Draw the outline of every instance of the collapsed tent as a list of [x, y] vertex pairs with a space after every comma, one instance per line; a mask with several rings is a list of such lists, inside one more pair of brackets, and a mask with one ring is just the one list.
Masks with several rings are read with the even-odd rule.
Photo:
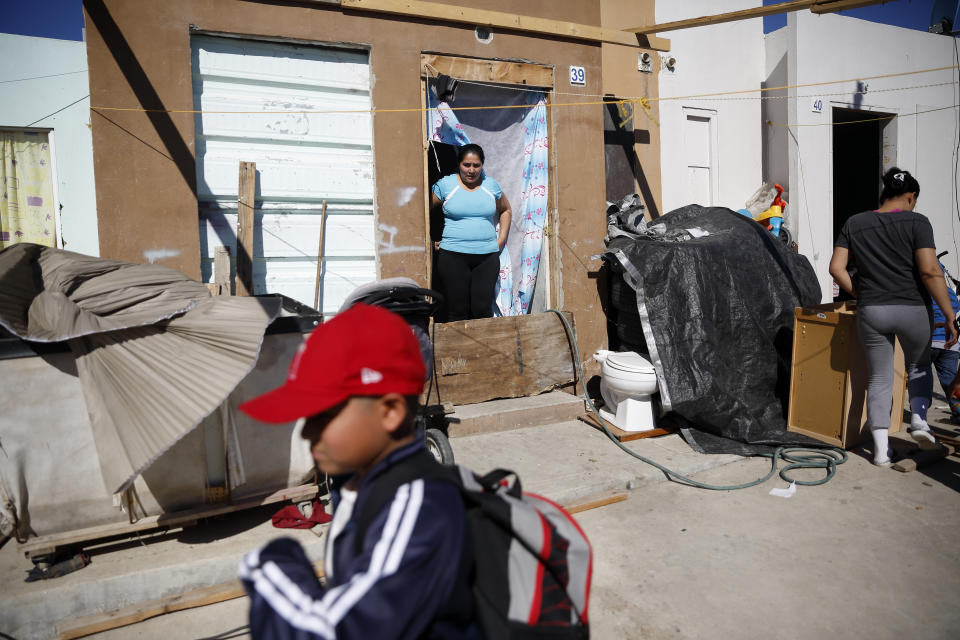
[[[33, 343], [67, 342], [74, 357], [68, 363], [58, 356], [42, 356], [62, 371], [78, 376], [104, 486], [109, 493], [118, 493], [131, 486], [140, 474], [217, 409], [257, 363], [266, 328], [280, 311], [281, 300], [274, 298], [211, 297], [205, 286], [176, 271], [153, 265], [138, 265], [86, 256], [23, 242], [0, 251], [0, 325], [15, 336]], [[27, 393], [18, 398], [8, 397], [9, 408], [0, 422], [3, 446], [13, 467], [2, 474], [6, 492], [25, 510], [29, 492], [23, 481], [31, 473], [23, 468], [24, 460], [34, 455], [24, 448], [34, 443], [28, 435], [58, 428], [54, 425], [25, 424], [18, 414], [37, 416], [42, 408], [30, 409], [20, 406]], [[21, 378], [40, 368], [24, 363], [7, 368]], [[47, 458], [56, 460], [58, 449], [71, 450], [70, 442], [50, 442]], [[62, 388], [65, 403], [70, 394], [61, 386], [46, 413], [53, 418]], [[70, 483], [70, 473], [63, 468], [61, 482]], [[37, 380], [54, 380], [53, 375], [38, 376]]]
[[651, 223], [622, 228], [609, 239], [604, 258], [636, 294], [636, 309], [643, 335], [629, 336], [630, 342], [647, 351], [657, 371], [661, 403], [667, 418], [684, 427], [683, 434], [694, 449], [711, 452], [754, 453], [758, 448], [738, 444], [773, 446], [789, 442], [810, 443], [809, 439], [786, 431], [794, 308], [819, 303], [821, 295], [816, 275], [806, 258], [794, 252], [753, 221], [730, 210], [691, 205], [670, 212]]

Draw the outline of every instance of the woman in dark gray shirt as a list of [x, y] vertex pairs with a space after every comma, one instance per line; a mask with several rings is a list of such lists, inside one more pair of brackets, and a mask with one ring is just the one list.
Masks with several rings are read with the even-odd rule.
[[[930, 345], [933, 323], [930, 299], [934, 299], [946, 315], [947, 347], [957, 342], [957, 331], [944, 279], [937, 260], [932, 227], [927, 217], [913, 211], [919, 195], [919, 183], [909, 172], [894, 168], [884, 174], [880, 208], [857, 214], [848, 219], [836, 241], [829, 272], [841, 288], [858, 299], [858, 331], [866, 353], [869, 375], [867, 391], [867, 420], [874, 442], [874, 464], [884, 466], [891, 464], [888, 433], [892, 400], [894, 338], [899, 339], [905, 355], [908, 391], [914, 416], [909, 432], [922, 448], [936, 448], [937, 444], [926, 421], [927, 405], [932, 394], [932, 376], [930, 370]], [[852, 280], [846, 268], [851, 261], [857, 268]]]

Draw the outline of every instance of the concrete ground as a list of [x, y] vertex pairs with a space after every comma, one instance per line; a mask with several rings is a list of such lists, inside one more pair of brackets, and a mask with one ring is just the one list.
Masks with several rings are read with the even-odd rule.
[[[875, 466], [854, 453], [829, 484], [815, 487], [798, 486], [792, 498], [771, 497], [769, 490], [788, 486], [778, 478], [744, 491], [713, 492], [662, 481], [662, 474], [627, 456], [582, 423], [568, 422], [510, 432], [458, 438], [453, 442], [458, 461], [482, 470], [497, 464], [518, 470], [527, 488], [561, 500], [579, 499], [592, 492], [631, 489], [628, 500], [576, 514], [595, 548], [590, 618], [593, 638], [805, 638], [823, 635], [838, 638], [960, 638], [960, 610], [952, 601], [960, 591], [960, 457], [951, 457], [909, 474]], [[102, 639], [141, 638], [247, 638], [245, 597], [163, 616], [89, 637]], [[706, 482], [728, 484], [748, 481], [764, 474], [770, 464], [766, 460], [693, 454], [675, 435], [631, 443], [639, 452]], [[232, 564], [258, 540], [276, 533], [262, 523], [244, 530], [246, 539], [209, 532], [166, 544], [179, 546], [181, 572], [200, 565], [197, 557], [211, 546], [219, 547]], [[23, 588], [22, 573], [10, 577], [16, 564], [8, 545], [0, 553], [0, 630], [10, 637], [24, 639], [1, 621], [10, 613], [11, 594]], [[112, 554], [102, 554], [89, 568], [46, 583], [51, 590], [71, 578], [81, 585], [103, 577], [90, 571], [108, 572]], [[931, 421], [944, 435], [960, 431]], [[903, 452], [915, 447], [910, 440], [896, 443]], [[58, 606], [48, 603], [51, 619]]]

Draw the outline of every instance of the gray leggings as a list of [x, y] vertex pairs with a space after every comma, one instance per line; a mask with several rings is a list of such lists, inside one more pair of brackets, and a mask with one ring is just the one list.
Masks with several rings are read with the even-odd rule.
[[862, 307], [858, 311], [858, 326], [860, 338], [865, 350], [868, 368], [867, 423], [871, 429], [884, 429], [889, 426], [892, 401], [894, 354], [894, 337], [898, 338], [904, 352], [906, 368], [907, 384], [912, 406], [915, 402], [927, 405], [932, 394], [933, 379], [930, 369], [930, 345], [933, 324], [932, 311], [925, 306], [907, 305], [879, 305]]

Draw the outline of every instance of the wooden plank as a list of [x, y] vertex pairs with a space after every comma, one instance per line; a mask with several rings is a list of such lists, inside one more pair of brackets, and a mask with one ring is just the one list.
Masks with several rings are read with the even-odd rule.
[[315, 497], [318, 489], [315, 483], [284, 489], [257, 497], [251, 497], [237, 503], [229, 505], [204, 506], [199, 508], [144, 517], [134, 523], [125, 522], [113, 523], [30, 539], [25, 543], [18, 545], [18, 550], [32, 556], [52, 552], [58, 547], [141, 531], [163, 527], [185, 526], [200, 519], [287, 500], [298, 501]]
[[[160, 598], [99, 614], [95, 614], [71, 620], [59, 626], [59, 639], [70, 640], [138, 623], [163, 614], [214, 604], [246, 596], [245, 590], [239, 580], [196, 589]], [[324, 577], [323, 561], [312, 564], [318, 577]]]
[[949, 455], [953, 454], [956, 450], [951, 447], [944, 445], [934, 450], [919, 450], [911, 452], [911, 456], [897, 462], [892, 465], [893, 469], [904, 473], [911, 472], [929, 465], [945, 458]]
[[[420, 117], [421, 129], [422, 153], [423, 161], [422, 168], [423, 172], [424, 224], [425, 233], [424, 272], [423, 282], [427, 283], [428, 288], [434, 285], [432, 281], [432, 268], [434, 248], [431, 233], [431, 207], [432, 201], [429, 180], [429, 145], [426, 121], [425, 117]], [[427, 81], [423, 74], [425, 70], [423, 60], [424, 56], [421, 56], [420, 101], [420, 107], [426, 114], [427, 105], [426, 101]]]
[[[610, 433], [619, 441], [624, 442], [670, 434], [674, 432], [673, 430], [661, 428], [655, 428], [650, 430], [635, 432], [623, 430], [608, 421], [603, 421]], [[577, 418], [598, 430], [603, 431], [600, 423], [593, 413], [588, 413]]]
[[[435, 324], [434, 345], [440, 398], [455, 405], [475, 403], [492, 399], [529, 396], [574, 382], [575, 374], [570, 345], [560, 319], [552, 313], [472, 320]], [[572, 313], [565, 312], [569, 322], [573, 322]]]
[[457, 79], [469, 81], [522, 85], [536, 87], [554, 88], [554, 69], [549, 66], [536, 64], [430, 54], [421, 54], [421, 73], [433, 78], [438, 72]]
[[214, 266], [214, 282], [219, 292], [215, 295], [232, 295], [230, 283], [230, 251], [228, 247], [222, 246], [215, 247]]
[[650, 34], [743, 20], [808, 9], [815, 13], [828, 13], [851, 8], [879, 4], [891, 0], [794, 0], [785, 2], [719, 14], [698, 17], [658, 24], [647, 25], [625, 29], [625, 32], [640, 34]]
[[[639, 47], [637, 36], [620, 30], [551, 19], [417, 0], [341, 0], [341, 9], [377, 12], [414, 17], [461, 24], [487, 26], [596, 42], [606, 42], [635, 47]], [[651, 37], [651, 48], [666, 46], [669, 51], [669, 41]]]
[[624, 501], [628, 498], [628, 493], [623, 491], [607, 491], [589, 496], [585, 498], [560, 505], [565, 509], [572, 514], [581, 512], [619, 502]]
[[[560, 294], [561, 278], [561, 267], [559, 245], [559, 228], [560, 224], [559, 205], [555, 196], [557, 192], [556, 183], [557, 178], [556, 123], [553, 110], [553, 96], [550, 92], [546, 97], [546, 113], [549, 149], [548, 178], [548, 205], [546, 222], [544, 230], [544, 240], [541, 246], [546, 245], [546, 263], [545, 270], [547, 274], [546, 291], [546, 308], [562, 309], [563, 305]], [[540, 269], [545, 269], [542, 263]]]
[[324, 198], [322, 202], [320, 229], [318, 244], [318, 253], [315, 282], [315, 292], [313, 306], [314, 309], [318, 309], [320, 287], [323, 268], [324, 244], [324, 239], [327, 215], [327, 202]]
[[252, 162], [239, 161], [239, 168], [238, 213], [236, 271], [236, 296], [248, 296], [253, 294], [253, 257], [255, 186], [256, 180], [256, 164]]

